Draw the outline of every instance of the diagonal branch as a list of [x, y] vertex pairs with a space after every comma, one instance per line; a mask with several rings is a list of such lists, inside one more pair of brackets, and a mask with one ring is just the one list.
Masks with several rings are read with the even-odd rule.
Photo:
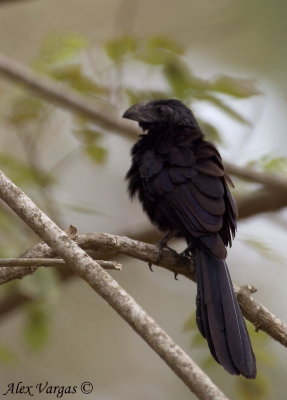
[[[192, 261], [179, 255], [175, 251], [165, 248], [161, 254], [157, 246], [145, 243], [122, 236], [111, 235], [106, 233], [88, 233], [86, 234], [76, 234], [73, 238], [79, 246], [87, 251], [93, 251], [96, 257], [98, 253], [108, 256], [123, 255], [132, 257], [158, 266], [166, 269], [176, 274], [180, 274], [194, 281], [195, 279], [195, 268]], [[286, 347], [287, 347], [287, 325], [269, 311], [266, 307], [256, 301], [251, 295], [254, 291], [246, 287], [241, 288], [234, 284], [234, 289], [244, 316], [251, 322], [252, 322], [257, 330], [261, 330]], [[16, 273], [13, 278], [13, 267], [7, 267], [4, 274], [0, 271], [0, 278], [3, 282], [12, 279], [24, 277], [27, 273], [26, 267], [15, 267]], [[37, 245], [39, 247], [38, 257], [44, 257], [51, 256], [51, 248], [43, 244], [38, 244], [30, 250], [29, 254], [36, 257]], [[28, 257], [27, 262], [32, 264]], [[31, 274], [31, 268], [27, 272]], [[0, 315], [1, 313], [1, 303], [0, 305]]]
[[172, 339], [156, 323], [114, 279], [107, 273], [61, 229], [51, 220], [16, 186], [6, 177], [4, 173], [0, 172], [0, 196], [13, 211], [39, 236], [60, 256], [68, 263], [75, 272], [85, 280], [93, 289], [115, 309], [118, 313], [149, 345], [160, 356], [200, 400], [228, 400], [225, 396], [204, 373]]

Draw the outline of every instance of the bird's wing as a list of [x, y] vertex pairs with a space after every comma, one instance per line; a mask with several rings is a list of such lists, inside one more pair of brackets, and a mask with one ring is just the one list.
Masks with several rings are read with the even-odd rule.
[[[154, 150], [149, 153], [146, 160], [142, 161], [140, 174], [146, 190], [155, 200], [155, 207], [159, 208], [160, 213], [169, 221], [170, 225], [175, 227], [187, 238], [198, 238], [216, 257], [225, 258], [226, 250], [221, 237], [218, 233], [222, 230], [225, 219], [229, 218], [225, 212], [232, 212], [232, 207], [230, 207], [226, 192], [227, 187], [224, 178], [224, 172], [219, 154], [213, 146], [209, 143], [195, 148], [175, 146], [170, 148], [167, 157], [164, 159], [158, 156]], [[229, 227], [224, 229], [229, 231]]]

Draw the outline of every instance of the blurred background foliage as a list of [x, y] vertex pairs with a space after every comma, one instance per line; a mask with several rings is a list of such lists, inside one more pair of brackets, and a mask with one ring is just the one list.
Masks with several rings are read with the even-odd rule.
[[[199, 68], [196, 53], [192, 54], [194, 39], [179, 38], [169, 32], [169, 26], [154, 33], [140, 35], [126, 29], [129, 12], [134, 9], [129, 1], [117, 2], [118, 10], [115, 22], [117, 32], [105, 39], [92, 40], [80, 32], [51, 29], [38, 43], [38, 49], [25, 60], [37, 73], [66, 85], [116, 116], [131, 104], [141, 101], [162, 98], [179, 98], [198, 112], [200, 125], [209, 139], [216, 143], [231, 160], [242, 152], [248, 165], [259, 170], [280, 173], [286, 176], [287, 166], [286, 156], [283, 151], [278, 155], [271, 147], [265, 146], [261, 152], [247, 151], [241, 140], [246, 139], [246, 133], [255, 130], [254, 115], [245, 111], [257, 102], [261, 102], [269, 88], [264, 79], [255, 81], [253, 72], [247, 73], [229, 67], [223, 66], [224, 73], [208, 74]], [[126, 155], [131, 143], [119, 143], [115, 137], [81, 115], [71, 114], [40, 98], [22, 87], [9, 84], [9, 90], [2, 91], [0, 115], [3, 146], [0, 155], [0, 166], [15, 183], [21, 187], [57, 222], [63, 227], [72, 222], [84, 230], [105, 231], [126, 234], [131, 230], [125, 219], [115, 222], [116, 226], [105, 224], [107, 214], [113, 219], [114, 213], [120, 214], [123, 206], [111, 205], [104, 206], [105, 200], [99, 201], [105, 185], [111, 188], [104, 196], [123, 198], [124, 189], [118, 194], [116, 185], [124, 186], [124, 182], [119, 180], [117, 168], [122, 170], [121, 179], [129, 162]], [[22, 355], [17, 344], [8, 342], [2, 337], [0, 345], [0, 360], [10, 368], [21, 363], [21, 359], [37, 352], [37, 363], [41, 362], [41, 357], [50, 347], [57, 332], [57, 315], [63, 291], [58, 272], [52, 268], [42, 269], [20, 281], [0, 286], [0, 301], [15, 293], [19, 293], [29, 299], [21, 309], [20, 335], [17, 339], [26, 349], [26, 355]], [[264, 333], [255, 333], [253, 325], [249, 328], [258, 362], [258, 378], [254, 381], [227, 376], [208, 354], [206, 343], [199, 334], [192, 314], [184, 325], [184, 317], [180, 320], [187, 335], [192, 337], [190, 344], [191, 355], [198, 349], [198, 362], [211, 376], [216, 378], [220, 387], [233, 398], [243, 400], [256, 399], [273, 399], [275, 395], [282, 392], [284, 383], [275, 388], [273, 371], [275, 364], [279, 370], [285, 367], [274, 349], [270, 339]], [[38, 239], [5, 206], [0, 211], [0, 257], [16, 257]], [[286, 264], [286, 259], [265, 239], [248, 231], [238, 238], [247, 253], [254, 251], [261, 255], [260, 262], [270, 259], [280, 266]], [[243, 1], [242, 9], [236, 4], [231, 12], [232, 0], [223, 21], [234, 28], [241, 23], [244, 7], [247, 6], [246, 19], [252, 14], [251, 5]], [[228, 126], [241, 133], [233, 148], [222, 124], [218, 118]], [[253, 184], [238, 182], [238, 193], [253, 193], [258, 188]], [[82, 199], [67, 195], [66, 181], [72, 182]], [[93, 201], [93, 196], [87, 190], [87, 186], [98, 185], [97, 201]], [[105, 170], [114, 175], [117, 185], [104, 174]], [[29, 5], [31, 12], [39, 13], [36, 3]], [[116, 158], [116, 151], [122, 152], [121, 145], [125, 148], [122, 158]], [[185, 310], [185, 317], [190, 311], [191, 299]], [[215, 59], [225, 56], [218, 49]], [[87, 223], [88, 218], [95, 223], [95, 228]], [[221, 25], [216, 13], [215, 26]], [[182, 398], [190, 398], [188, 393], [183, 392]], [[139, 382], [137, 390], [144, 395]], [[223, 6], [218, 0], [214, 8]], [[79, 166], [78, 161], [84, 162], [85, 167]], [[157, 392], [150, 388], [150, 396]], [[210, 119], [208, 111], [216, 117]], [[77, 4], [66, 0], [67, 5]], [[243, 43], [238, 46], [238, 52], [243, 47]], [[13, 378], [13, 368], [8, 371]], [[98, 8], [103, 3], [97, 1]], [[89, 7], [84, 13], [88, 16]], [[186, 10], [191, 11], [186, 3]]]

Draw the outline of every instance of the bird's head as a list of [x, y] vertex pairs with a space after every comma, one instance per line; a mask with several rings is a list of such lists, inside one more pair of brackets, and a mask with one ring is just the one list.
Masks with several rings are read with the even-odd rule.
[[172, 129], [170, 128], [177, 127], [188, 126], [192, 128], [197, 128], [198, 125], [192, 113], [181, 101], [174, 99], [169, 99], [167, 100], [159, 100], [141, 103], [136, 104], [127, 109], [123, 115], [124, 118], [137, 121], [144, 130], [147, 130], [158, 127]]

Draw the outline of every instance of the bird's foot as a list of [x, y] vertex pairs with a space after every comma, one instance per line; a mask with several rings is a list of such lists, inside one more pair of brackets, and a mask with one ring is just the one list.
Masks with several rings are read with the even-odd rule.
[[154, 272], [152, 266], [154, 265], [152, 263], [148, 262], [148, 265], [151, 272]]
[[[168, 241], [177, 234], [173, 231], [171, 232], [169, 232], [165, 235], [157, 242], [154, 244], [158, 249], [159, 251], [158, 256], [156, 260], [156, 263], [158, 263], [162, 257], [164, 248], [165, 249], [168, 249], [172, 251], [174, 251], [172, 248], [167, 245]], [[152, 267], [153, 265], [153, 264], [149, 262], [148, 264], [150, 271], [154, 272], [153, 271]]]
[[[158, 249], [158, 255], [156, 259], [155, 264], [159, 263], [159, 262], [161, 259], [163, 254], [163, 250], [166, 249], [170, 249], [168, 250], [174, 251], [173, 249], [165, 244], [161, 243], [161, 241], [158, 242], [154, 244]], [[151, 272], [153, 272], [153, 267], [152, 269], [153, 264], [150, 262], [149, 261], [148, 265]]]
[[189, 259], [193, 261], [194, 261], [194, 256], [195, 246], [192, 244], [190, 244], [185, 250], [178, 254], [181, 256]]

